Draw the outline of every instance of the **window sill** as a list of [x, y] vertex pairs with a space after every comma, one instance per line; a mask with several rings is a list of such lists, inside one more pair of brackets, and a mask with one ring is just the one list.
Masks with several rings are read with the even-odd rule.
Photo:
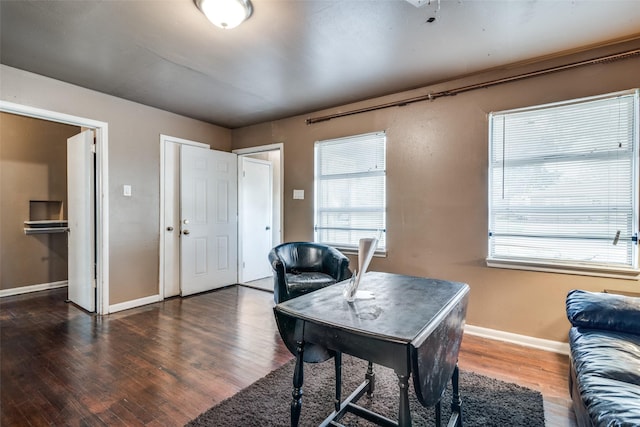
[[576, 264], [574, 265], [563, 265], [550, 263], [534, 262], [495, 259], [488, 259], [485, 262], [488, 267], [510, 269], [545, 272], [589, 276], [630, 280], [640, 280], [640, 269], [625, 268], [619, 267], [595, 267]]
[[[346, 255], [353, 255], [357, 256], [358, 254], [358, 250], [353, 248], [344, 248], [336, 247], [339, 251]], [[387, 254], [386, 250], [382, 251], [376, 251], [373, 256], [376, 257], [386, 258]]]

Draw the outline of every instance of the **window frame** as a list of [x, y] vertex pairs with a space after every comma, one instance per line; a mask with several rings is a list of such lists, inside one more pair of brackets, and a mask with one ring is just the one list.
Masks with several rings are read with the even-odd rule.
[[[387, 149], [387, 140], [386, 131], [372, 132], [316, 141], [314, 145], [314, 204], [313, 208], [314, 220], [314, 242], [326, 244], [334, 247], [347, 254], [358, 254], [358, 244], [352, 245], [341, 242], [322, 241], [320, 238], [319, 215], [320, 208], [319, 203], [319, 165], [318, 152], [321, 148], [323, 144], [329, 144], [339, 142], [347, 142], [352, 139], [355, 142], [368, 138], [378, 138], [382, 137], [383, 143], [383, 153], [385, 165], [384, 170], [370, 173], [354, 172], [353, 175], [360, 175], [362, 179], [371, 176], [381, 175], [384, 179], [382, 199], [383, 200], [382, 215], [383, 229], [371, 229], [372, 237], [380, 237], [373, 235], [382, 233], [385, 239], [380, 239], [376, 250], [373, 256], [386, 256], [388, 250], [388, 246], [386, 238], [387, 232], [387, 197], [386, 193], [387, 179], [387, 169], [386, 165]], [[359, 230], [355, 228], [351, 230]], [[382, 246], [379, 242], [383, 242]]]
[[[632, 89], [618, 92], [522, 108], [493, 112], [488, 115], [488, 196], [488, 229], [486, 266], [491, 267], [583, 275], [636, 280], [640, 279], [640, 256], [638, 248], [640, 184], [639, 179], [640, 157], [639, 153], [640, 131], [640, 89]], [[493, 182], [493, 170], [492, 163], [494, 146], [493, 123], [494, 117], [498, 116], [503, 117], [508, 114], [539, 110], [562, 106], [573, 105], [606, 99], [610, 99], [633, 95], [633, 116], [632, 129], [631, 178], [632, 232], [631, 265], [627, 266], [611, 264], [582, 262], [569, 260], [556, 260], [520, 257], [516, 258], [500, 257], [492, 257], [492, 220], [494, 213], [492, 198]]]

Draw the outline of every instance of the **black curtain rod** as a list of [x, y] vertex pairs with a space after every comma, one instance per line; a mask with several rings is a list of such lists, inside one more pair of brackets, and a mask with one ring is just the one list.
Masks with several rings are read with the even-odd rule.
[[486, 88], [502, 84], [539, 76], [580, 67], [590, 65], [616, 61], [629, 58], [640, 55], [640, 49], [636, 49], [627, 51], [596, 58], [572, 63], [565, 65], [553, 67], [509, 77], [489, 81], [438, 92], [398, 101], [391, 102], [347, 111], [323, 116], [309, 118], [305, 121], [307, 125], [313, 124], [337, 118], [399, 106], [403, 106], [414, 103], [429, 100], [433, 100], [447, 96], [452, 96], [477, 89]]

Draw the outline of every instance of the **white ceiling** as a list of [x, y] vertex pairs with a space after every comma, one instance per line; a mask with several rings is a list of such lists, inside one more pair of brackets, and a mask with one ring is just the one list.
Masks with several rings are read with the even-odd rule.
[[222, 30], [210, 24], [191, 0], [21, 1], [0, 0], [0, 59], [1, 63], [222, 126], [235, 128], [410, 89], [481, 70], [640, 34], [640, 0], [440, 0], [418, 8], [402, 0], [252, 0], [254, 11], [250, 19], [234, 30]]

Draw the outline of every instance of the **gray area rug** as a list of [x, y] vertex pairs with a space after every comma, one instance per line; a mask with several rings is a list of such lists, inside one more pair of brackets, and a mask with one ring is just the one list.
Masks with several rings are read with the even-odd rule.
[[[463, 422], [465, 427], [480, 426], [545, 426], [542, 395], [536, 391], [469, 372], [461, 372], [459, 384], [463, 405]], [[188, 427], [215, 426], [290, 426], [290, 408], [294, 360], [280, 368], [200, 415], [188, 423]], [[333, 410], [333, 400], [335, 385], [333, 359], [320, 364], [304, 364], [303, 402], [300, 426], [318, 426]], [[370, 399], [365, 395], [359, 400], [358, 404], [397, 421], [399, 391], [396, 377], [392, 370], [374, 364], [376, 379], [375, 395]], [[367, 362], [343, 355], [343, 398], [347, 397], [363, 381]], [[424, 408], [417, 400], [410, 381], [410, 403], [413, 426], [435, 426], [434, 408]], [[340, 421], [347, 426], [369, 426], [373, 424], [349, 414]], [[442, 408], [444, 426], [450, 414], [451, 391], [449, 386], [444, 397]]]

